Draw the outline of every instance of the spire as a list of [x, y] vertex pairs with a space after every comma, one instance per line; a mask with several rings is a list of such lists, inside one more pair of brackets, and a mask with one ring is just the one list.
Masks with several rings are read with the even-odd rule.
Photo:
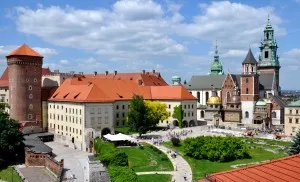
[[219, 58], [218, 53], [218, 48], [217, 41], [216, 39], [215, 52], [215, 57], [218, 56]]
[[212, 75], [222, 75], [224, 74], [223, 69], [223, 67], [219, 59], [218, 49], [217, 40], [216, 41], [216, 42], [214, 54], [214, 58], [212, 63], [211, 64], [211, 69], [209, 74]]
[[243, 64], [257, 64], [257, 62], [252, 53], [251, 49], [249, 48], [248, 54], [247, 55], [244, 61], [243, 60]]

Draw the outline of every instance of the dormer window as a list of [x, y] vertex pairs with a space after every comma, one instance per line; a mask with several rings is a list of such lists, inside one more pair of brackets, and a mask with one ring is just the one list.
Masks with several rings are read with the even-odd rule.
[[263, 57], [268, 58], [269, 56], [269, 52], [267, 51], [265, 51], [265, 56]]

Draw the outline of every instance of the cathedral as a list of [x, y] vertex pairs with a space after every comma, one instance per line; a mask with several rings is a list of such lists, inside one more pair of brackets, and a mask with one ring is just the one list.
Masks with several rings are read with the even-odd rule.
[[224, 74], [223, 67], [218, 54], [218, 49], [216, 45], [214, 58], [211, 64], [210, 72], [206, 75], [193, 76], [188, 82], [184, 81], [184, 85], [197, 99], [197, 116], [198, 124], [206, 123], [209, 125], [237, 127], [247, 127], [264, 129], [275, 128], [283, 128], [284, 124], [283, 111], [286, 104], [280, 97], [281, 88], [280, 87], [279, 76], [280, 70], [279, 57], [277, 54], [278, 45], [274, 37], [274, 30], [269, 19], [264, 29], [264, 37], [260, 45], [260, 54], [257, 60], [253, 55], [250, 48], [241, 65], [242, 69], [240, 74], [234, 74], [230, 73]]

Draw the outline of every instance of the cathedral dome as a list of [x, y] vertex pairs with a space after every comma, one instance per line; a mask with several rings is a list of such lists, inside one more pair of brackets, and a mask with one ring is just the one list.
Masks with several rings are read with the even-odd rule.
[[219, 62], [215, 61], [211, 64], [211, 71], [213, 71], [222, 72], [223, 68], [222, 69], [222, 64], [218, 61]]
[[213, 96], [209, 98], [207, 102], [207, 104], [214, 105], [221, 105], [222, 103], [221, 98], [217, 96]]

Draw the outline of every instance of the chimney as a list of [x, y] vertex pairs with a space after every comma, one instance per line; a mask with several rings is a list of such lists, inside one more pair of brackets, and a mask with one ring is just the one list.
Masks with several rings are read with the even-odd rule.
[[145, 74], [145, 70], [142, 70], [142, 73]]
[[153, 69], [152, 72], [155, 73], [155, 69]]
[[108, 71], [105, 71], [105, 75], [107, 76], [108, 75]]
[[114, 71], [114, 75], [117, 75], [117, 71]]
[[97, 74], [97, 71], [94, 71], [94, 76], [98, 75]]

